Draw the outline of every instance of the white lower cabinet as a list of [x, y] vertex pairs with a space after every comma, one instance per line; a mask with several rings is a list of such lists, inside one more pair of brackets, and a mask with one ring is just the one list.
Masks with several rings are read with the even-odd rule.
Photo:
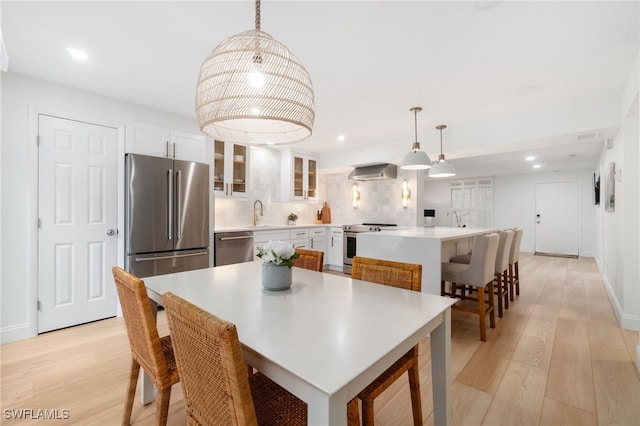
[[257, 255], [259, 250], [263, 245], [269, 241], [280, 240], [290, 242], [290, 233], [289, 229], [283, 229], [281, 230], [255, 231], [253, 232], [254, 239], [254, 260], [258, 260], [259, 258]]
[[309, 249], [318, 251], [322, 251], [324, 254], [324, 263], [327, 264], [328, 263], [327, 254], [327, 232], [326, 228], [322, 227], [323, 228], [310, 228], [309, 233]]
[[328, 241], [328, 261], [324, 261], [328, 264], [331, 269], [342, 270], [343, 266], [343, 231], [341, 227], [331, 227], [328, 231], [329, 238]]

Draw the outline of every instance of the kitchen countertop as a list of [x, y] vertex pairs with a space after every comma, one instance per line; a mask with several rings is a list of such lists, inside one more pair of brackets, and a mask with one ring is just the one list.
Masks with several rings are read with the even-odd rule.
[[477, 228], [455, 227], [401, 227], [401, 228], [390, 230], [383, 230], [375, 234], [384, 235], [392, 235], [396, 237], [417, 238], [423, 238], [436, 239], [443, 241], [458, 239], [462, 237], [466, 237], [488, 233], [495, 230], [491, 228]]
[[243, 226], [216, 227], [214, 231], [215, 233], [224, 232], [257, 231], [263, 231], [276, 230], [289, 229], [312, 228], [342, 227], [342, 224], [319, 224], [312, 223], [308, 224], [288, 225], [271, 225], [249, 226], [241, 227]]

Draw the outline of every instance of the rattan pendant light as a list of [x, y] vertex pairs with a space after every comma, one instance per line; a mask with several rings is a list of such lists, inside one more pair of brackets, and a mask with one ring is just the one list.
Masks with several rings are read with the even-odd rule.
[[408, 170], [420, 170], [429, 169], [431, 166], [431, 161], [427, 153], [420, 150], [420, 145], [417, 139], [417, 113], [421, 111], [422, 107], [414, 107], [409, 110], [414, 113], [415, 142], [413, 143], [412, 150], [404, 156], [401, 168]]
[[439, 159], [432, 167], [429, 171], [429, 177], [451, 177], [456, 175], [455, 169], [450, 163], [446, 161], [443, 153], [442, 144], [442, 130], [446, 128], [446, 125], [439, 125], [435, 127], [440, 131], [440, 150]]
[[260, 29], [260, 0], [255, 1], [255, 29], [240, 33], [223, 40], [210, 54], [201, 66], [196, 95], [196, 115], [202, 132], [218, 140], [241, 143], [273, 145], [299, 142], [311, 136], [315, 116], [314, 107], [314, 95], [310, 76], [304, 67], [288, 48]]

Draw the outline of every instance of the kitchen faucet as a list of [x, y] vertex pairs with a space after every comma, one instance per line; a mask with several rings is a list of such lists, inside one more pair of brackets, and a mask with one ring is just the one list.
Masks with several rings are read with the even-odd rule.
[[256, 211], [256, 206], [259, 202], [260, 208], [259, 206], [260, 212], [260, 216], [263, 216], [263, 203], [258, 199], [254, 202], [253, 206], [252, 215], [252, 226], [257, 226], [258, 219]]

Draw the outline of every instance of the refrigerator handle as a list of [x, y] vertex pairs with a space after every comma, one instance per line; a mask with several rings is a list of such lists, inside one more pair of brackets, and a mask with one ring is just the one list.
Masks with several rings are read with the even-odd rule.
[[167, 174], [168, 186], [168, 215], [167, 232], [167, 236], [170, 241], [173, 237], [172, 233], [173, 213], [173, 169], [169, 169]]
[[182, 239], [182, 232], [181, 226], [182, 228], [181, 212], [182, 208], [181, 191], [181, 174], [182, 174], [180, 170], [176, 170], [176, 207], [177, 205], [176, 212], [177, 217], [176, 226], [176, 232], [178, 240]]

